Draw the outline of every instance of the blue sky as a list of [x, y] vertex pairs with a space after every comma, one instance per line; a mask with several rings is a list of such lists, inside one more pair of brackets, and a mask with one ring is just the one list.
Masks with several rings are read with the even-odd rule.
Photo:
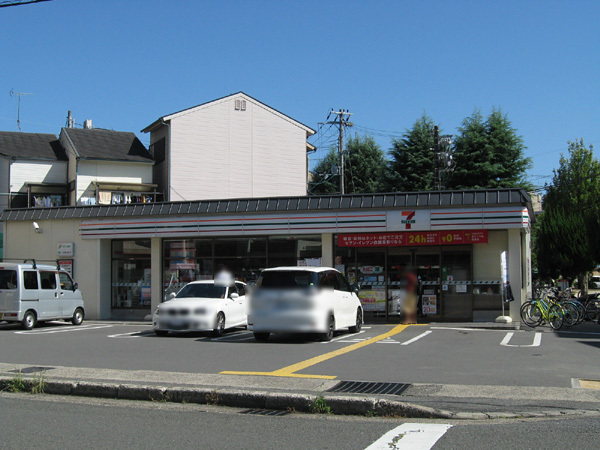
[[[385, 151], [391, 147], [391, 137], [398, 136], [426, 111], [450, 135], [478, 107], [485, 116], [495, 107], [503, 109], [523, 137], [534, 165], [530, 173], [535, 184], [543, 184], [558, 165], [559, 154], [567, 150], [567, 141], [579, 138], [600, 147], [600, 33], [598, 29], [600, 2], [591, 0], [557, 1], [463, 1], [350, 1], [253, 1], [55, 0], [50, 2], [0, 9], [1, 62], [0, 83], [0, 130], [16, 131], [17, 99], [8, 95], [10, 90], [36, 94], [22, 97], [21, 124], [23, 131], [58, 134], [66, 119], [67, 110], [72, 110], [77, 124], [91, 118], [95, 127], [135, 132], [146, 145], [150, 137], [139, 131], [161, 116], [241, 90], [315, 129], [331, 109], [348, 108], [357, 127], [351, 133], [370, 131]], [[311, 139], [326, 150], [333, 130]]]

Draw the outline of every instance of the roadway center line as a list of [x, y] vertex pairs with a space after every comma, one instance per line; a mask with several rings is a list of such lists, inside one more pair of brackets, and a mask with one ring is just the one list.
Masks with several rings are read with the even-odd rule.
[[219, 372], [222, 374], [249, 375], [277, 376], [284, 377], [310, 378], [329, 379], [334, 379], [338, 376], [314, 375], [297, 374], [297, 372], [322, 362], [383, 340], [400, 333], [411, 325], [397, 325], [392, 330], [364, 341], [353, 344], [334, 351], [329, 352], [289, 366], [270, 372], [255, 372], [227, 371]]
[[426, 450], [431, 449], [435, 444], [452, 426], [448, 424], [424, 423], [405, 423], [388, 432], [364, 450], [391, 450], [412, 449]]
[[432, 331], [425, 331], [425, 332], [401, 344], [402, 345], [408, 345], [432, 333]]

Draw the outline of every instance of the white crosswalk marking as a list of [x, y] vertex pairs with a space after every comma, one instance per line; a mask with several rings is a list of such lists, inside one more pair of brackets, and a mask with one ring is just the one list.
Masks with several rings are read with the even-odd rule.
[[404, 449], [417, 450], [428, 450], [453, 426], [448, 424], [418, 423], [406, 423], [388, 432], [368, 447], [365, 450], [400, 450]]

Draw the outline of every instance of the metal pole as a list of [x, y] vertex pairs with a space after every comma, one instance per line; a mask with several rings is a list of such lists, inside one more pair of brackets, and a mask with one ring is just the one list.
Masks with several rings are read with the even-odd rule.
[[345, 186], [344, 165], [343, 142], [343, 128], [344, 126], [343, 111], [341, 108], [339, 112], [340, 113], [339, 118], [339, 166], [340, 176], [339, 180], [340, 188], [340, 192], [343, 196], [345, 193]]

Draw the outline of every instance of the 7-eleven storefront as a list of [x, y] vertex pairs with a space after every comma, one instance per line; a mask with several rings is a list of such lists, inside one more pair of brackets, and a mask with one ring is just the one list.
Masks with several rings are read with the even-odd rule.
[[[530, 199], [524, 191], [514, 190], [470, 191], [227, 200], [135, 205], [86, 206], [5, 210], [0, 219], [5, 222], [5, 258], [60, 259], [70, 268], [84, 295], [88, 319], [127, 319], [144, 318], [171, 292], [194, 280], [212, 278], [221, 264], [232, 270], [238, 279], [252, 283], [264, 268], [294, 265], [319, 265], [335, 267], [346, 275], [350, 282], [360, 286], [359, 295], [368, 319], [394, 322], [401, 318], [404, 285], [402, 272], [413, 271], [418, 281], [419, 311], [422, 320], [492, 320], [502, 313], [502, 280], [509, 279], [515, 301], [506, 305], [506, 314], [518, 321], [518, 308], [531, 289], [530, 264]], [[44, 233], [35, 232], [31, 221], [35, 221]]]

